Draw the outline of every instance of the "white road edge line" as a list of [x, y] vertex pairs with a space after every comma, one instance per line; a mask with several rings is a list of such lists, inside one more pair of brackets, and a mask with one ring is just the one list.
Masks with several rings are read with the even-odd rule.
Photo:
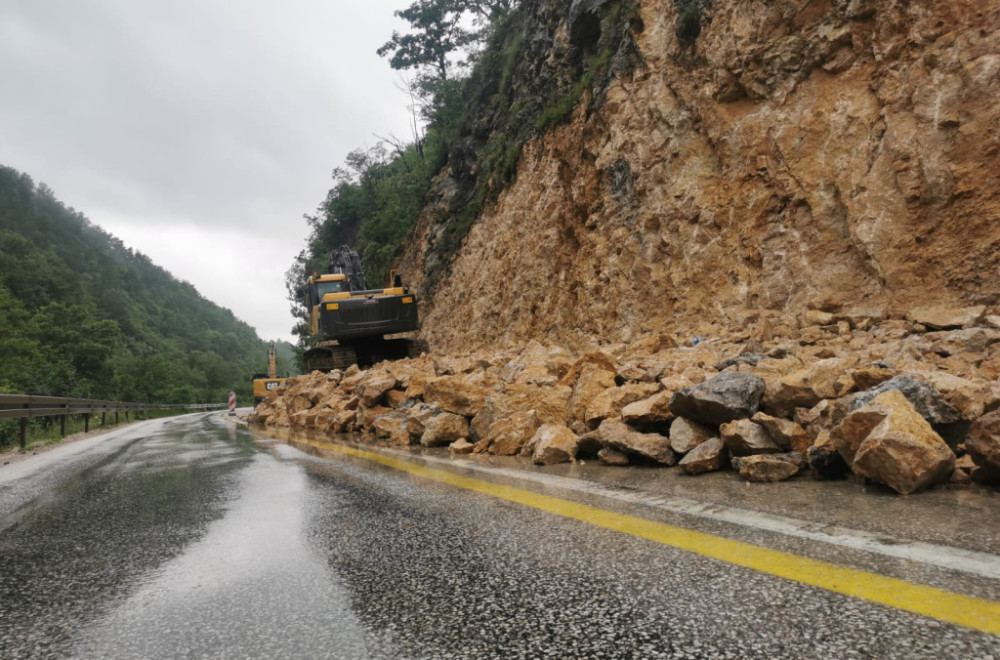
[[[1000, 580], [1000, 556], [987, 553], [921, 542], [904, 541], [887, 536], [838, 526], [806, 521], [784, 516], [730, 507], [725, 505], [669, 496], [657, 496], [639, 492], [629, 492], [595, 483], [562, 476], [534, 473], [507, 468], [471, 465], [457, 466], [470, 471], [494, 474], [626, 502], [639, 504], [675, 513], [762, 530], [904, 560], [911, 561], [986, 578]], [[389, 451], [407, 459], [457, 467], [453, 460], [427, 456], [416, 456], [395, 450]]]

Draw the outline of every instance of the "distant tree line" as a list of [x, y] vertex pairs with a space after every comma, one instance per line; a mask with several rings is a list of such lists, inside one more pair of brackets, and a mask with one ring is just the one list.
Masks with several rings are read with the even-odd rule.
[[[164, 403], [223, 402], [231, 389], [244, 401], [250, 400], [250, 374], [266, 369], [266, 347], [252, 328], [236, 319], [232, 313], [203, 298], [190, 284], [181, 281], [88, 221], [82, 214], [60, 203], [48, 187], [11, 168], [0, 166], [0, 388], [2, 392]], [[10, 441], [10, 425], [0, 425], [0, 446]]]

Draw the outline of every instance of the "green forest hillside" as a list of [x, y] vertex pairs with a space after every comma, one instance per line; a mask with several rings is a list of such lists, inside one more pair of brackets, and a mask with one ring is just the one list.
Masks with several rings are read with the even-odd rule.
[[184, 283], [88, 221], [82, 214], [62, 204], [44, 184], [36, 185], [28, 175], [0, 165], [0, 391], [22, 393], [164, 403], [224, 402], [229, 389], [235, 390], [242, 401], [250, 400], [250, 375], [266, 367], [266, 347], [252, 328], [200, 295], [190, 284]]

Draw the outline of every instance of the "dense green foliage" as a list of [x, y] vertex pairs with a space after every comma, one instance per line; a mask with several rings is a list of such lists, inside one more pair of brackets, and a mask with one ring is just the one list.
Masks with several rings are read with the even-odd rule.
[[0, 391], [21, 393], [165, 403], [224, 402], [230, 389], [244, 401], [250, 400], [250, 373], [266, 368], [266, 347], [251, 327], [237, 320], [232, 313], [203, 298], [191, 285], [180, 281], [58, 201], [45, 185], [35, 185], [29, 176], [0, 165]]

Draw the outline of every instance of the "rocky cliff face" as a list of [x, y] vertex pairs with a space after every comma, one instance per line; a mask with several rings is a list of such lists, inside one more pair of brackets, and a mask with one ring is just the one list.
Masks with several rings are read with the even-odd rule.
[[[577, 347], [598, 340], [626, 342], [645, 332], [720, 333], [735, 326], [766, 332], [791, 324], [809, 307], [885, 309], [890, 316], [919, 304], [996, 306], [1000, 298], [1000, 6], [991, 0], [716, 0], [700, 13], [700, 33], [692, 43], [678, 38], [678, 11], [673, 0], [640, 0], [628, 24], [639, 64], [587, 89], [568, 122], [529, 141], [521, 152], [514, 181], [485, 209], [466, 236], [451, 267], [422, 300], [423, 333], [434, 349], [448, 352], [535, 339]], [[520, 63], [518, 72], [571, 62], [580, 16], [613, 3], [528, 1], [525, 34], [547, 34], [551, 40], [549, 60]], [[402, 263], [411, 283], [423, 284], [435, 242], [455, 205], [455, 181], [446, 170]]]

